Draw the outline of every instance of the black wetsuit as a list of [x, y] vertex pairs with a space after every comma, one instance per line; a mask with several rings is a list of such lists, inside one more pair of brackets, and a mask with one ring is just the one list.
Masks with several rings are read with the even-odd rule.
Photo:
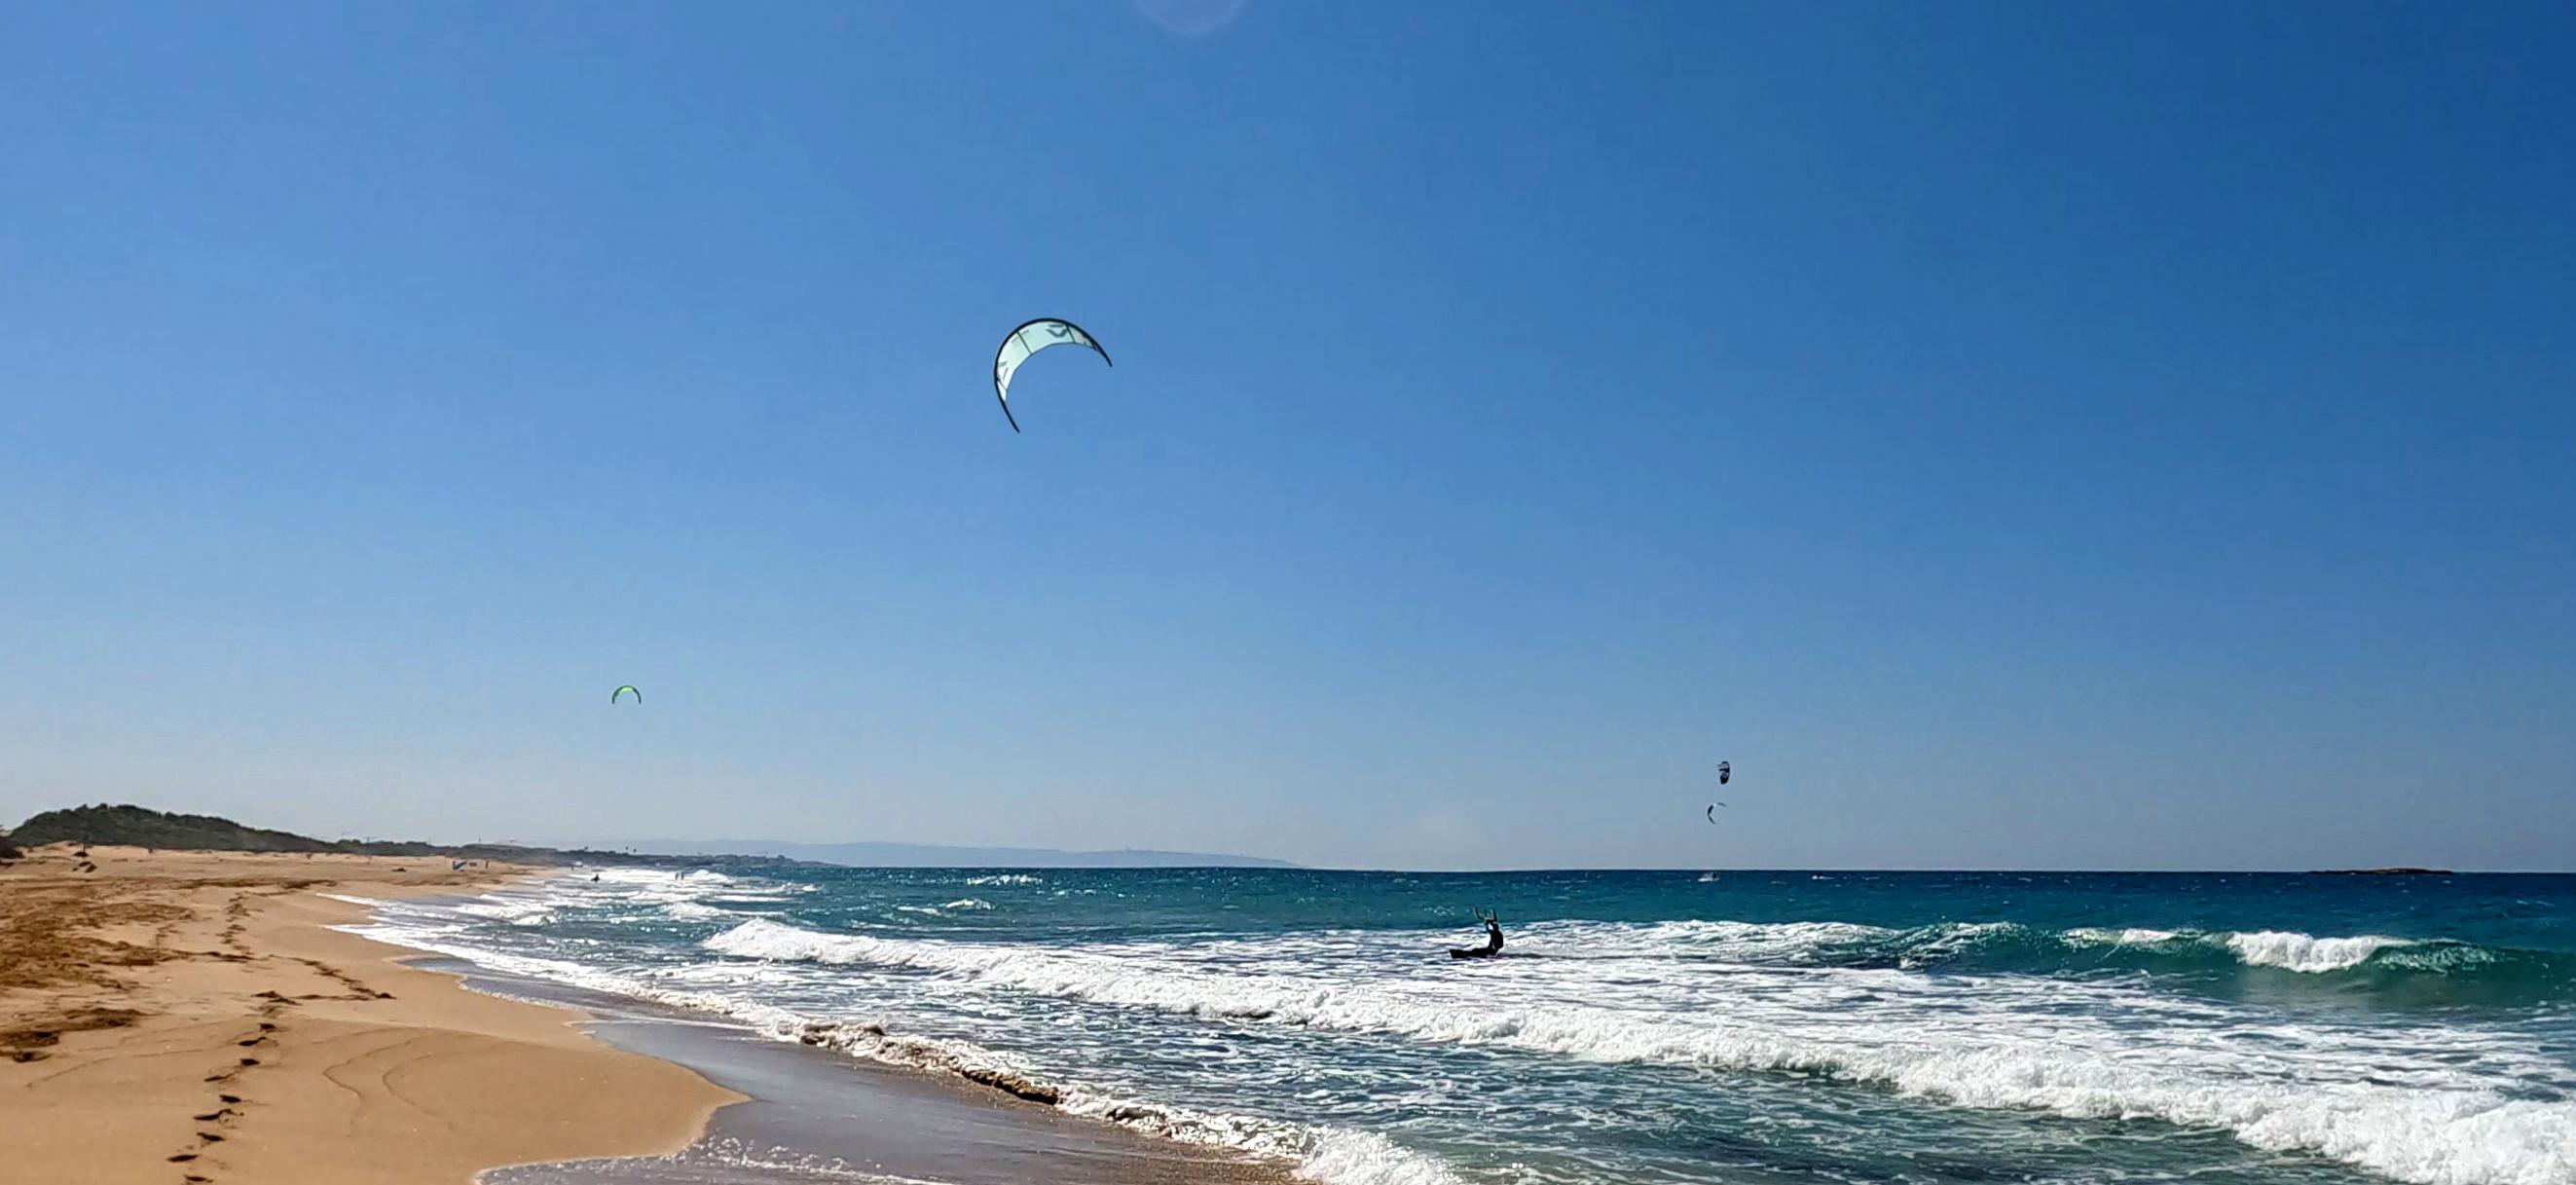
[[1489, 918], [1484, 920], [1489, 935], [1487, 945], [1481, 948], [1452, 948], [1449, 953], [1454, 958], [1474, 958], [1493, 957], [1499, 954], [1504, 944], [1504, 937], [1497, 921]]

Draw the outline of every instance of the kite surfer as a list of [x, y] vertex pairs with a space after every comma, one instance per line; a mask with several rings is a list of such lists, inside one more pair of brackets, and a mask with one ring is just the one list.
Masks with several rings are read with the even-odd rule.
[[1477, 910], [1476, 915], [1483, 923], [1488, 934], [1486, 946], [1476, 948], [1453, 948], [1448, 952], [1452, 958], [1486, 958], [1498, 956], [1504, 945], [1504, 936], [1495, 914], [1489, 911]]

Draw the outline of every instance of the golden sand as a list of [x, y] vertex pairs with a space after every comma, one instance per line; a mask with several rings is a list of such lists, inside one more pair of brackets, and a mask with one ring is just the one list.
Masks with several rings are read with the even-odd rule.
[[374, 898], [474, 890], [524, 870], [451, 870], [444, 858], [222, 854], [51, 845], [0, 871], [0, 1181], [50, 1185], [255, 1182], [267, 1185], [462, 1185], [484, 1168], [537, 1161], [670, 1153], [693, 1141], [714, 1109], [738, 1098], [681, 1067], [609, 1048], [575, 1028], [569, 1011], [471, 993], [454, 977], [398, 965], [405, 952], [328, 928], [363, 917], [362, 908], [320, 896], [327, 891]]

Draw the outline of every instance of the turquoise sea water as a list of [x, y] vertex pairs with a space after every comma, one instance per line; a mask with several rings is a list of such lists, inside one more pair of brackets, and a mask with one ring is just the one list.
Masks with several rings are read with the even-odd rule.
[[[790, 1039], [978, 1078], [1147, 1131], [1279, 1157], [1327, 1182], [2200, 1181], [2218, 1183], [2407, 1181], [2439, 1185], [2576, 1185], [2576, 877], [1774, 872], [1559, 872], [1459, 875], [1262, 870], [753, 869], [584, 871], [466, 903], [382, 904], [370, 934], [529, 975], [690, 1007]], [[1510, 937], [1501, 960], [1449, 960], [1444, 949], [1478, 943], [1471, 908], [1497, 909]]]

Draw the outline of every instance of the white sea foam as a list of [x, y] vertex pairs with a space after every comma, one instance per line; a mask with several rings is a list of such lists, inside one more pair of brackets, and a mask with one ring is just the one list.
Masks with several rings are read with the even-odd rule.
[[[1002, 991], [1219, 1019], [1393, 1035], [1415, 1041], [1505, 1048], [1590, 1061], [1821, 1073], [1975, 1108], [2035, 1108], [2081, 1118], [2148, 1118], [2228, 1132], [2255, 1148], [2308, 1151], [2421, 1185], [2569, 1185], [2576, 1182], [2576, 1101], [2510, 1097], [2504, 1083], [2405, 1046], [2372, 1046], [2368, 1034], [2278, 1027], [2239, 1038], [2214, 1038], [2224, 1005], [2168, 999], [2109, 986], [2030, 979], [1996, 985], [1997, 995], [1932, 998], [1919, 977], [1896, 971], [1816, 969], [1787, 985], [1743, 984], [1676, 1012], [1669, 999], [1693, 986], [1679, 978], [1621, 986], [1584, 970], [1581, 959], [1521, 964], [1509, 981], [1474, 973], [1359, 982], [1340, 974], [1253, 974], [1209, 965], [1171, 947], [1143, 943], [1069, 950], [819, 933], [755, 920], [706, 940], [707, 949], [738, 957], [900, 967], [940, 973], [968, 991]], [[1668, 922], [1665, 936], [1746, 947], [1847, 937], [1833, 929], [1767, 940]], [[1856, 1004], [1824, 1008], [1838, 990]], [[2510, 1054], [2476, 1049], [2492, 1063]]]
[[2077, 928], [2065, 932], [2066, 939], [2079, 945], [2152, 947], [2181, 940], [2187, 937], [2179, 932], [2145, 928], [2106, 929], [2102, 928]]
[[460, 903], [454, 907], [458, 912], [522, 926], [536, 926], [554, 920], [556, 911], [548, 902], [490, 897], [478, 900]]
[[[1804, 963], [1847, 957], [1875, 943], [1890, 944], [1900, 967], [1933, 966], [2021, 928], [2006, 922], [1952, 922], [1911, 931], [1835, 922], [1757, 924], [1726, 921], [1675, 921], [1643, 924], [1566, 922], [1536, 924], [1520, 932], [1526, 946], [1545, 950], [1560, 937], [1585, 954], [1683, 954], [1766, 962]], [[2084, 947], [2174, 948], [2197, 944], [2224, 951], [2246, 966], [2318, 974], [2350, 969], [2386, 952], [2401, 952], [2424, 945], [2415, 941], [2381, 936], [2321, 937], [2286, 931], [2208, 932], [2133, 927], [2113, 929], [2086, 927], [2058, 934], [2070, 946]], [[2476, 948], [2464, 948], [2470, 953], [2452, 956], [2454, 963], [2494, 957]]]
[[2019, 928], [2009, 922], [1950, 924], [1926, 929], [1921, 940], [1909, 946], [1899, 960], [1900, 967], [1917, 968], [1942, 963], [1994, 936], [2006, 934]]
[[1004, 873], [980, 875], [967, 878], [964, 883], [971, 886], [992, 885], [1033, 885], [1041, 883], [1041, 878], [1030, 874]]
[[1457, 1175], [1438, 1159], [1403, 1148], [1383, 1136], [1336, 1127], [1313, 1127], [1280, 1121], [1144, 1101], [1080, 1085], [1050, 1082], [1015, 1058], [968, 1042], [892, 1035], [879, 1023], [808, 1022], [780, 1028], [772, 1021], [771, 1035], [885, 1062], [945, 1072], [1032, 1099], [1048, 1102], [1069, 1113], [1104, 1120], [1164, 1139], [1295, 1162], [1298, 1176], [1335, 1185], [1462, 1185]]
[[995, 907], [989, 902], [973, 898], [965, 898], [944, 903], [940, 908], [950, 910], [989, 910]]
[[703, 905], [709, 903], [762, 904], [789, 900], [811, 886], [777, 883], [701, 869], [682, 871], [647, 868], [606, 867], [542, 880], [525, 889], [504, 890], [502, 894], [527, 893], [558, 905], [589, 908], [621, 904], [664, 905], [685, 902]]
[[[1927, 976], [1893, 968], [1885, 950], [1940, 957], [1985, 943], [2025, 941], [1988, 922], [1900, 930], [1844, 924], [1542, 922], [1514, 929], [1512, 949], [1550, 957], [1427, 969], [1418, 956], [1451, 943], [1444, 932], [1314, 931], [1235, 939], [1184, 938], [1058, 947], [827, 933], [750, 919], [703, 942], [724, 958], [647, 971], [491, 954], [489, 941], [552, 950], [543, 934], [489, 929], [502, 916], [403, 903], [382, 906], [390, 938], [526, 974], [722, 1014], [784, 1039], [829, 1044], [858, 1056], [940, 1069], [1009, 1089], [1051, 1092], [1059, 1106], [1169, 1137], [1295, 1158], [1304, 1174], [1349, 1185], [1445, 1183], [1456, 1178], [1443, 1163], [1371, 1134], [1168, 1106], [1134, 1098], [1171, 1088], [1158, 1071], [1113, 1089], [1084, 1083], [1099, 1049], [1047, 1038], [1046, 1059], [1078, 1048], [1073, 1070], [1052, 1069], [966, 1041], [889, 1033], [837, 1015], [848, 1007], [922, 1009], [897, 1015], [1011, 1044], [955, 1017], [1091, 1016], [1119, 1042], [1161, 1024], [1204, 1035], [1232, 1025], [1277, 1025], [1343, 1036], [1282, 1039], [1490, 1049], [1592, 1062], [1825, 1075], [1963, 1107], [2041, 1110], [2081, 1118], [2145, 1118], [2229, 1133], [2250, 1147], [2318, 1155], [2419, 1185], [2576, 1185], [2576, 1084], [2551, 1057], [2474, 1026], [2353, 1024], [2246, 1008], [2224, 999], [2139, 988], [2130, 980], [2025, 975]], [[2071, 946], [2191, 947], [2279, 973], [2318, 973], [2354, 967], [2405, 940], [2100, 928], [2058, 934]], [[664, 873], [602, 894], [649, 905], [673, 879]], [[555, 885], [529, 899], [568, 908], [604, 886]], [[1121, 1008], [1208, 1019], [1208, 1023], [1119, 1020]]]
[[[948, 1073], [1159, 1137], [1292, 1161], [1298, 1176], [1332, 1185], [1463, 1185], [1439, 1159], [1405, 1149], [1380, 1135], [1332, 1127], [1315, 1127], [1150, 1102], [1112, 1092], [1043, 1079], [1018, 1058], [965, 1041], [893, 1034], [880, 1023], [822, 1020], [725, 990], [668, 986], [645, 974], [596, 967], [564, 960], [498, 951], [461, 938], [462, 929], [440, 918], [441, 907], [351, 899], [383, 910], [375, 921], [341, 928], [386, 942], [458, 957], [500, 972], [727, 1017], [772, 1038], [828, 1048], [876, 1061]], [[745, 923], [790, 931], [767, 922]]]
[[[2290, 931], [2225, 932], [2211, 933], [2140, 928], [2119, 929], [2081, 928], [2065, 932], [2065, 939], [2078, 945], [2154, 948], [2199, 943], [2226, 950], [2245, 966], [2273, 968], [2306, 974], [2321, 974], [2349, 969], [2370, 961], [2383, 952], [2401, 952], [2423, 945], [2415, 941], [2381, 936], [2321, 937]], [[2453, 956], [2454, 961], [2492, 960], [2492, 954], [2476, 948], [2462, 948], [2469, 953]]]
[[2381, 950], [2413, 945], [2405, 940], [2374, 936], [2320, 938], [2293, 932], [2267, 931], [2227, 935], [2225, 942], [2248, 965], [2279, 967], [2303, 973], [2318, 973], [2345, 969], [2363, 963]]
[[1838, 949], [1895, 936], [1899, 930], [1837, 922], [1762, 924], [1727, 921], [1669, 921], [1640, 924], [1585, 922], [1541, 922], [1517, 929], [1513, 941], [1521, 948], [1541, 953], [1597, 957], [1638, 956], [1686, 956], [1752, 962], [1810, 962]]

